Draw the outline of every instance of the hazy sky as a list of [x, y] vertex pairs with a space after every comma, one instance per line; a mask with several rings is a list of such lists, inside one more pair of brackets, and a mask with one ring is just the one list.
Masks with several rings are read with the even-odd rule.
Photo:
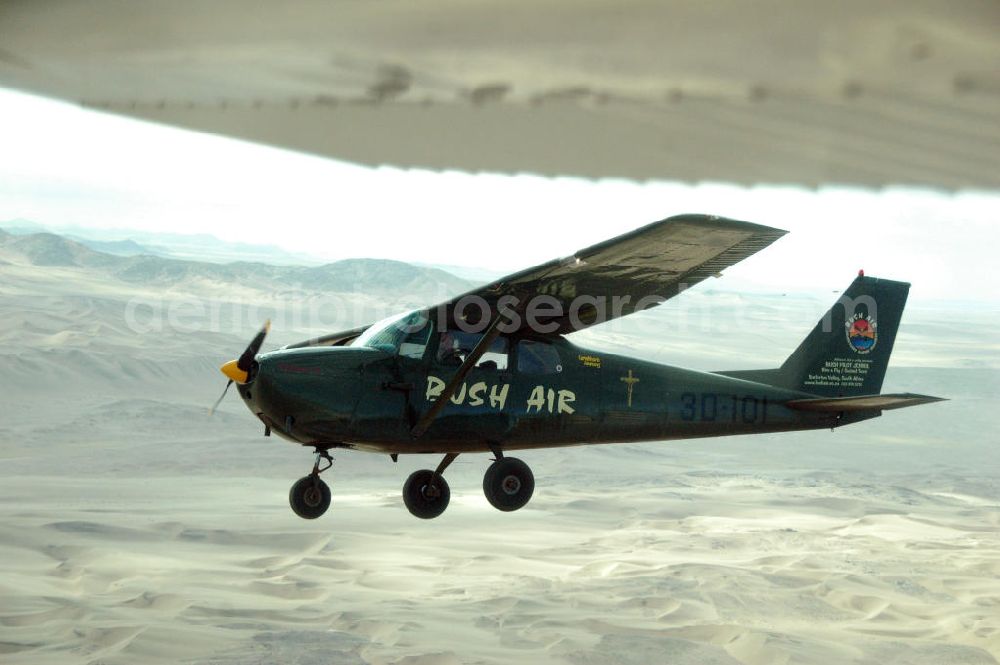
[[914, 297], [998, 300], [999, 280], [993, 264], [1000, 233], [1000, 192], [941, 193], [908, 189], [866, 190], [831, 188], [816, 191], [790, 187], [747, 188], [716, 184], [644, 183], [368, 168], [84, 110], [72, 105], [0, 89], [0, 220], [22, 218], [46, 224], [213, 234], [223, 239], [274, 245], [327, 258], [368, 257], [512, 270], [557, 257], [652, 221], [685, 211], [717, 214], [785, 228], [793, 232], [761, 254], [728, 271], [727, 275], [767, 285], [789, 283], [840, 288], [862, 267], [869, 273], [914, 282]]

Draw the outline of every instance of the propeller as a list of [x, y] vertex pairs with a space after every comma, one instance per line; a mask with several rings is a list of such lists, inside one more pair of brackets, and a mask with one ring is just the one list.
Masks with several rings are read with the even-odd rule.
[[227, 393], [229, 388], [234, 382], [231, 378], [227, 383], [222, 393], [210, 409], [209, 412], [209, 416], [215, 415], [214, 413], [219, 404], [220, 404]]
[[255, 358], [259, 351], [270, 329], [270, 321], [266, 320], [264, 325], [237, 360], [232, 360], [221, 366], [220, 371], [229, 379], [222, 393], [210, 410], [209, 414], [212, 415], [234, 382], [242, 385], [246, 383]]

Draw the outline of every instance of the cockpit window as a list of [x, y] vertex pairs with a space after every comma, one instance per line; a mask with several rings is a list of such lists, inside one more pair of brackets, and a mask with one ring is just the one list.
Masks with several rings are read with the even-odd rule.
[[[461, 365], [465, 358], [476, 346], [482, 337], [481, 334], [470, 333], [454, 330], [440, 333], [436, 356], [436, 360], [439, 364], [457, 366]], [[476, 367], [484, 369], [506, 370], [508, 365], [507, 358], [507, 339], [503, 337], [498, 337], [478, 361]]]
[[352, 346], [365, 346], [409, 358], [421, 358], [430, 338], [432, 326], [425, 311], [419, 310], [397, 315], [376, 323], [370, 327], [352, 343]]
[[517, 361], [518, 371], [527, 374], [552, 374], [562, 372], [562, 367], [558, 351], [550, 344], [538, 341], [522, 340], [517, 344]]

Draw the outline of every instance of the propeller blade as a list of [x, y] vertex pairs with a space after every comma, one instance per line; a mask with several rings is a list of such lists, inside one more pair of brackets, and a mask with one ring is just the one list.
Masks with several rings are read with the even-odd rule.
[[244, 372], [248, 372], [256, 355], [258, 354], [263, 343], [270, 328], [270, 322], [268, 319], [262, 328], [248, 346], [237, 362], [237, 367]]
[[231, 378], [227, 383], [221, 395], [213, 405], [209, 411], [209, 416], [211, 417], [227, 393], [229, 388], [234, 382]]
[[268, 319], [262, 328], [241, 355], [238, 360], [233, 360], [226, 363], [219, 370], [229, 378], [231, 382], [236, 382], [242, 384], [246, 383], [250, 371], [253, 365], [254, 358], [258, 354], [263, 343], [270, 329], [270, 322]]

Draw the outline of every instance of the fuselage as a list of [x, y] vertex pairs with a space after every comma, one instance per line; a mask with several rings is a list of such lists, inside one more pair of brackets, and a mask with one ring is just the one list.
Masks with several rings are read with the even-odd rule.
[[410, 432], [415, 422], [430, 408], [457, 370], [454, 362], [435, 353], [433, 343], [422, 351], [403, 353], [360, 345], [281, 350], [259, 356], [252, 380], [238, 389], [245, 402], [271, 431], [300, 444], [318, 447], [347, 447], [386, 453], [465, 452], [640, 441], [662, 440], [833, 427], [841, 423], [835, 414], [806, 412], [785, 406], [789, 400], [808, 398], [808, 394], [713, 373], [689, 370], [581, 348], [561, 337], [545, 339], [511, 339], [472, 369], [428, 430], [415, 439]]

